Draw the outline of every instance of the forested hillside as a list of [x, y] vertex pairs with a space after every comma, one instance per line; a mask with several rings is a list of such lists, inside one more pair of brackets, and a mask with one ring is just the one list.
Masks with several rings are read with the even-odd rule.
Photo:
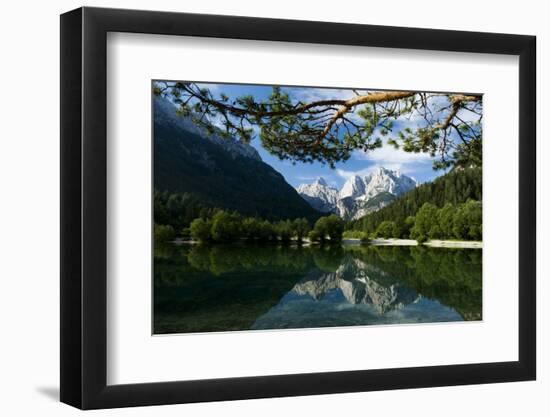
[[234, 211], [244, 215], [255, 216], [270, 220], [305, 218], [312, 222], [322, 215], [299, 196], [295, 189], [287, 183], [283, 176], [269, 165], [263, 162], [254, 148], [229, 138], [220, 138], [215, 134], [200, 130], [184, 117], [177, 116], [175, 107], [165, 99], [156, 98], [154, 104], [154, 187], [155, 223], [169, 225], [178, 229], [189, 225], [190, 221], [204, 214], [205, 210], [216, 208]]
[[380, 210], [369, 214], [347, 225], [348, 230], [359, 230], [369, 233], [375, 232], [381, 223], [387, 221], [393, 222], [400, 227], [411, 222], [410, 217], [414, 217], [425, 203], [441, 208], [448, 204], [457, 206], [470, 200], [482, 201], [482, 168], [469, 168], [467, 169], [456, 169], [432, 182], [423, 184], [407, 193]]

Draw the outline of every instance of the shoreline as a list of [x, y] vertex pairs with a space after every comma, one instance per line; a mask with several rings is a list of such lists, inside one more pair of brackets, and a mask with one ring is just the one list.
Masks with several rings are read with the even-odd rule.
[[[431, 240], [421, 244], [425, 246], [441, 248], [469, 248], [482, 249], [483, 245], [482, 241], [462, 241], [440, 240]], [[374, 246], [418, 246], [419, 244], [416, 240], [408, 239], [384, 239], [376, 238], [367, 243]], [[360, 244], [360, 239], [345, 239], [348, 241], [356, 241]]]
[[[366, 243], [362, 243], [360, 239], [354, 238], [344, 238], [340, 243], [344, 245], [358, 245], [362, 244], [376, 246], [418, 246], [419, 244], [416, 240], [408, 239], [385, 239], [379, 238], [373, 239]], [[439, 240], [431, 240], [421, 244], [425, 246], [439, 248], [461, 248], [482, 249], [483, 245], [483, 241], [461, 241]], [[180, 239], [176, 239], [170, 243], [172, 243], [177, 245], [188, 244], [192, 245], [200, 243], [197, 241]], [[311, 242], [304, 240], [301, 246], [313, 246]], [[296, 244], [296, 241], [291, 243]]]
[[424, 245], [432, 247], [455, 248], [468, 248], [483, 249], [483, 241], [456, 241], [436, 240], [432, 240], [424, 243]]

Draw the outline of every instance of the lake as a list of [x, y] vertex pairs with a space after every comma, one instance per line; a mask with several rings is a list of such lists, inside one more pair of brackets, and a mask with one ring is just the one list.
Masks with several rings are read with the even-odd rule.
[[482, 319], [482, 249], [429, 248], [421, 246], [401, 247], [354, 245], [307, 247], [234, 244], [230, 245], [170, 245], [156, 245], [154, 256], [154, 299], [153, 330], [155, 334], [248, 330], [312, 328], [342, 326], [469, 321]]

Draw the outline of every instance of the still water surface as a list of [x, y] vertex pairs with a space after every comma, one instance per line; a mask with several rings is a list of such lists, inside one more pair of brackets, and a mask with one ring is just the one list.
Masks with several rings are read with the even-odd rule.
[[300, 247], [253, 246], [236, 244], [224, 246], [177, 245], [156, 246], [154, 260], [154, 334], [267, 329], [280, 329], [364, 325], [463, 321], [468, 320], [481, 320], [482, 280], [482, 251], [478, 249], [460, 249], [413, 247], [382, 247], [353, 245], [321, 248]]

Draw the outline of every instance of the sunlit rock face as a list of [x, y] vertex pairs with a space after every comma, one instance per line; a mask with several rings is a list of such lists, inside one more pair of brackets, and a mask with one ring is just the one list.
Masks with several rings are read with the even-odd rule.
[[381, 167], [363, 177], [356, 175], [349, 178], [340, 190], [329, 186], [322, 177], [310, 184], [301, 184], [297, 189], [298, 193], [314, 208], [325, 213], [334, 213], [345, 219], [356, 219], [384, 207], [400, 195], [416, 187], [417, 183], [414, 179], [399, 172], [387, 169]]
[[333, 212], [338, 200], [338, 189], [329, 186], [323, 178], [318, 178], [316, 181], [310, 184], [302, 184], [297, 189], [298, 193], [315, 209], [325, 213]]
[[414, 179], [403, 174], [399, 171], [386, 169], [381, 167], [363, 178], [365, 185], [365, 190], [364, 195], [366, 199], [371, 198], [383, 192], [387, 192], [397, 196], [416, 187], [417, 183]]

